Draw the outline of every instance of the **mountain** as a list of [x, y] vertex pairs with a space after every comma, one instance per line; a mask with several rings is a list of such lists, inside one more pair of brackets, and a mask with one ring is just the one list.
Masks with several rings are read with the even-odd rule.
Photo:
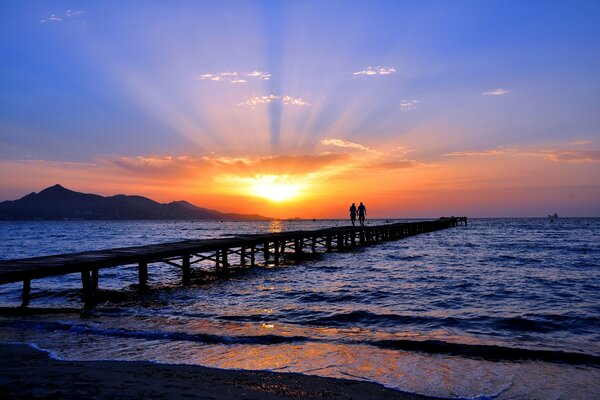
[[72, 191], [58, 184], [42, 190], [38, 193], [31, 193], [17, 200], [0, 202], [0, 220], [45, 220], [68, 219], [103, 220], [267, 220], [271, 218], [258, 215], [249, 215], [229, 213], [223, 213], [215, 210], [198, 207], [186, 201], [179, 201], [163, 204], [141, 196], [130, 196], [121, 194], [107, 197], [94, 194], [88, 194]]

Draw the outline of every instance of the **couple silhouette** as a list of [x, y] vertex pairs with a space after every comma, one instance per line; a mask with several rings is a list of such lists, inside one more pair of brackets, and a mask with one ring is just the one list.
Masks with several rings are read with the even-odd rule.
[[364, 226], [364, 224], [366, 213], [366, 208], [365, 206], [361, 201], [358, 207], [356, 207], [355, 203], [352, 203], [349, 210], [350, 212], [350, 218], [353, 226], [355, 226], [357, 211], [358, 213], [359, 221], [361, 226]]

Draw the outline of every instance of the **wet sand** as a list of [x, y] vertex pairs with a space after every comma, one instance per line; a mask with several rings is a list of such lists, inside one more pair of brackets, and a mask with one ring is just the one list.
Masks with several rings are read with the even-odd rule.
[[0, 344], [0, 398], [13, 399], [177, 399], [376, 399], [427, 399], [424, 397], [395, 391], [377, 384], [357, 381], [309, 376], [298, 374], [249, 371], [225, 370], [197, 366], [156, 364], [147, 362], [97, 361], [60, 361], [49, 358], [48, 354], [25, 345]]

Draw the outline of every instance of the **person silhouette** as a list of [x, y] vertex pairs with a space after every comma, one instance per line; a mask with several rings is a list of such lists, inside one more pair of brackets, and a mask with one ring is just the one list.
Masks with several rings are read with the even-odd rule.
[[353, 226], [355, 226], [356, 217], [357, 209], [355, 203], [352, 203], [352, 204], [349, 209], [350, 214], [350, 218]]
[[359, 207], [358, 205], [359, 221], [362, 227], [364, 225], [366, 213], [366, 208], [365, 206], [361, 201]]

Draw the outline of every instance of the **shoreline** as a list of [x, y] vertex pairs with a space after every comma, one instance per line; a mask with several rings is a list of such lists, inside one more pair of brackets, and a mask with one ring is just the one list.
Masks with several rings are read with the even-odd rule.
[[226, 370], [193, 365], [171, 364], [160, 364], [147, 361], [66, 361], [53, 359], [49, 353], [25, 344], [0, 344], [0, 397], [15, 399], [106, 399], [110, 398], [129, 399], [149, 398], [156, 399], [191, 399], [195, 398], [220, 400], [237, 399], [358, 399], [404, 400], [433, 399], [425, 396], [393, 390], [376, 383], [305, 375], [294, 373], [282, 373], [263, 371]]

